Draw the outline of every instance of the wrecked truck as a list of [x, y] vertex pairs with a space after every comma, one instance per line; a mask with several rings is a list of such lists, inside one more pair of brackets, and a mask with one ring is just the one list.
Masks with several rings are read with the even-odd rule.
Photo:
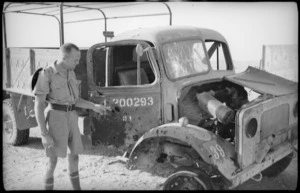
[[[132, 97], [128, 96], [115, 100], [115, 104], [122, 105], [131, 110], [127, 115], [133, 118], [128, 121], [129, 125], [134, 123], [137, 117], [139, 130], [146, 129], [144, 134], [140, 137], [128, 154], [127, 168], [132, 169], [138, 169], [150, 172], [168, 178], [163, 186], [164, 190], [201, 189], [232, 189], [249, 179], [259, 180], [264, 176], [273, 177], [278, 175], [287, 168], [293, 157], [298, 138], [298, 92], [296, 83], [250, 66], [245, 72], [235, 74], [229, 48], [225, 38], [216, 31], [191, 27], [166, 27], [160, 28], [139, 30], [120, 36], [121, 41], [128, 38], [139, 43], [134, 52], [141, 56], [140, 61], [147, 61], [150, 65], [155, 78], [148, 85], [144, 85], [146, 100], [150, 97], [152, 102], [146, 101], [145, 106], [157, 105], [156, 112], [149, 109], [137, 115], [133, 113], [144, 107], [130, 108]], [[140, 63], [137, 68], [143, 71], [141, 80], [147, 79], [150, 70]], [[246, 89], [256, 92], [258, 97], [250, 100]], [[116, 40], [112, 45], [116, 45], [122, 43]], [[136, 90], [130, 94], [135, 95], [140, 92]], [[97, 45], [92, 50], [103, 45]], [[138, 49], [140, 44], [143, 49]], [[150, 92], [145, 92], [149, 90], [154, 89]], [[158, 124], [154, 128], [153, 124]]]
[[[92, 102], [112, 106], [113, 111], [100, 114], [91, 111], [79, 110], [79, 126], [83, 137], [93, 144], [99, 143], [124, 148], [128, 169], [138, 169], [147, 171], [167, 178], [164, 184], [164, 190], [181, 189], [232, 189], [251, 178], [258, 180], [264, 176], [272, 177], [281, 173], [292, 160], [298, 139], [298, 92], [296, 83], [266, 72], [250, 67], [244, 72], [236, 74], [228, 45], [224, 37], [214, 30], [192, 27], [170, 26], [140, 29], [118, 35], [109, 42], [96, 44], [87, 49], [81, 48], [82, 57], [74, 72], [80, 81], [80, 93], [81, 97]], [[14, 145], [20, 145], [27, 142], [30, 128], [37, 126], [33, 109], [34, 97], [30, 91], [30, 77], [36, 69], [47, 66], [54, 62], [59, 52], [58, 48], [9, 48], [5, 47], [3, 54], [4, 63], [3, 96], [3, 135], [8, 142]], [[246, 88], [258, 92], [258, 97], [251, 101]]]

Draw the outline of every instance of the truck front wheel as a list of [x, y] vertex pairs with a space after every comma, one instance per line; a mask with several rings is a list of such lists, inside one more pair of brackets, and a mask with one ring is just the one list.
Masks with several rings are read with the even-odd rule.
[[164, 182], [163, 190], [211, 190], [212, 188], [211, 184], [212, 184], [208, 175], [207, 175], [203, 172], [195, 172], [188, 170], [180, 170], [176, 172], [169, 176], [165, 183]]
[[3, 102], [3, 141], [8, 144], [10, 144], [16, 146], [22, 145], [27, 143], [29, 138], [29, 127], [28, 129], [20, 130], [17, 127], [15, 114], [13, 108], [11, 99], [5, 99]]

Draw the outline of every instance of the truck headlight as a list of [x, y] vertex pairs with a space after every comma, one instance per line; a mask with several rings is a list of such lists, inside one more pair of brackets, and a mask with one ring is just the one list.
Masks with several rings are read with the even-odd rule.
[[246, 124], [245, 133], [246, 131], [246, 135], [249, 139], [250, 138], [254, 137], [257, 131], [257, 126], [258, 126], [256, 118], [251, 118], [250, 121]]

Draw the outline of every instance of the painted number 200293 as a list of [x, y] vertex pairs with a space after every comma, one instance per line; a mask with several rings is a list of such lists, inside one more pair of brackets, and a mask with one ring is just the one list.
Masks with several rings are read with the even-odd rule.
[[154, 102], [153, 99], [153, 97], [135, 97], [133, 98], [118, 98], [112, 99], [112, 101], [115, 105], [119, 105], [121, 107], [131, 107], [148, 106], [152, 106]]

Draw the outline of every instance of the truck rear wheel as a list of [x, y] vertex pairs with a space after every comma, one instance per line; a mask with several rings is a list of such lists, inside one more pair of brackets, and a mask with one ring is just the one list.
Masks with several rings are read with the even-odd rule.
[[270, 178], [278, 176], [281, 173], [288, 167], [291, 162], [293, 158], [293, 153], [291, 153], [285, 157], [269, 167], [262, 171], [262, 175]]
[[22, 145], [27, 143], [29, 138], [29, 128], [27, 129], [21, 130], [17, 129], [16, 119], [15, 114], [13, 108], [11, 99], [5, 99], [3, 102], [3, 141], [8, 144], [10, 144], [16, 146]]

